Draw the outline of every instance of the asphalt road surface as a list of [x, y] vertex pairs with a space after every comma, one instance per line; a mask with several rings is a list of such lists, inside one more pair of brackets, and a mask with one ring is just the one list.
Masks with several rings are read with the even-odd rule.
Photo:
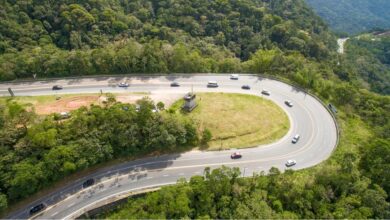
[[[289, 169], [301, 169], [317, 165], [329, 157], [337, 144], [337, 130], [335, 122], [326, 108], [317, 99], [306, 93], [279, 81], [268, 79], [253, 75], [241, 75], [239, 80], [230, 80], [229, 75], [171, 75], [167, 76], [131, 77], [107, 77], [76, 79], [70, 79], [30, 82], [0, 84], [0, 96], [9, 95], [7, 88], [11, 87], [16, 96], [33, 95], [44, 95], [82, 93], [99, 93], [100, 91], [117, 93], [122, 92], [146, 92], [162, 94], [184, 94], [193, 88], [194, 92], [221, 92], [250, 94], [260, 96], [273, 101], [287, 112], [291, 124], [289, 132], [280, 140], [272, 144], [239, 150], [244, 157], [234, 161], [229, 157], [235, 150], [209, 152], [205, 151], [194, 151], [178, 154], [142, 159], [106, 168], [82, 179], [70, 183], [65, 187], [38, 200], [28, 206], [9, 215], [8, 218], [71, 219], [77, 217], [98, 203], [109, 200], [118, 195], [131, 191], [162, 185], [173, 184], [180, 178], [189, 178], [195, 175], [202, 175], [205, 167], [216, 168], [223, 165], [240, 168], [243, 176], [250, 176], [255, 172], [268, 171], [272, 166], [283, 170], [287, 169], [285, 165], [286, 161], [290, 159], [296, 160], [297, 164]], [[46, 203], [49, 208], [35, 216], [29, 216], [29, 209], [33, 206], [42, 202]], [[92, 177], [98, 182], [93, 186], [82, 190], [82, 182]], [[215, 80], [219, 83], [219, 88], [207, 88], [207, 82], [211, 80]], [[119, 88], [116, 84], [123, 81], [130, 83], [129, 88]], [[301, 137], [297, 144], [291, 144], [292, 137], [299, 133]], [[52, 86], [57, 84], [64, 86], [63, 90], [53, 91]], [[180, 87], [169, 87], [172, 80], [181, 83]], [[270, 97], [261, 94], [261, 89], [267, 89], [271, 93]], [[285, 100], [290, 100], [295, 105], [291, 108], [284, 104]], [[245, 84], [251, 85], [251, 90], [242, 90], [241, 86]]]

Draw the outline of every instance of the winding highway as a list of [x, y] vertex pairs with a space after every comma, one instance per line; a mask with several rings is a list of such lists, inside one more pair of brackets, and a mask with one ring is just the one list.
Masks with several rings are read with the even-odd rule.
[[[91, 175], [73, 182], [69, 182], [67, 186], [40, 199], [22, 209], [10, 214], [7, 218], [20, 219], [32, 218], [45, 219], [74, 219], [89, 210], [128, 192], [162, 185], [173, 184], [180, 178], [189, 178], [195, 175], [202, 175], [205, 167], [216, 168], [225, 165], [231, 167], [240, 167], [243, 176], [251, 176], [254, 172], [267, 171], [272, 167], [276, 167], [282, 170], [286, 169], [285, 162], [290, 159], [296, 160], [297, 164], [290, 169], [302, 169], [316, 165], [329, 158], [337, 144], [338, 136], [336, 123], [327, 109], [316, 98], [285, 83], [253, 75], [240, 75], [239, 80], [230, 80], [229, 75], [181, 75], [125, 77], [107, 77], [72, 79], [11, 83], [0, 84], [0, 96], [9, 95], [7, 88], [11, 88], [16, 96], [85, 93], [111, 92], [115, 93], [124, 92], [146, 92], [163, 95], [184, 94], [192, 89], [196, 92], [219, 92], [252, 94], [272, 100], [286, 112], [290, 120], [290, 130], [282, 139], [272, 144], [239, 150], [243, 156], [240, 160], [233, 160], [229, 157], [234, 150], [209, 152], [205, 151], [192, 151], [180, 154], [166, 155], [137, 160], [114, 166], [105, 168]], [[48, 206], [44, 211], [35, 216], [29, 216], [30, 207], [43, 202]], [[86, 189], [82, 189], [82, 182], [89, 178], [93, 178], [97, 181], [95, 185]], [[219, 88], [207, 88], [206, 83], [211, 80], [218, 81]], [[125, 80], [131, 84], [128, 88], [119, 88], [116, 84]], [[295, 145], [290, 142], [295, 134], [300, 134], [301, 138]], [[63, 90], [53, 91], [52, 86], [57, 84], [64, 86]], [[174, 81], [180, 82], [181, 87], [170, 87], [170, 83]], [[270, 96], [265, 96], [260, 93], [263, 88], [271, 92]], [[283, 103], [287, 100], [293, 101], [294, 107], [289, 107]], [[245, 84], [251, 85], [251, 90], [242, 90], [241, 86]]]

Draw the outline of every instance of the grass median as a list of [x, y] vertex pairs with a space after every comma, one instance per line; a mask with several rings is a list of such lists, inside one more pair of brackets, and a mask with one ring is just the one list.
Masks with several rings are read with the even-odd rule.
[[184, 102], [183, 100], [179, 100], [171, 106], [171, 110], [186, 117], [192, 118], [196, 122], [200, 135], [205, 128], [210, 130], [212, 134], [212, 138], [203, 148], [210, 150], [220, 150], [234, 148], [240, 148], [251, 147], [274, 142], [282, 137], [288, 132], [290, 125], [288, 117], [284, 111], [273, 102], [254, 95], [219, 93], [199, 93], [196, 98], [198, 106], [190, 113], [186, 113], [180, 110]]

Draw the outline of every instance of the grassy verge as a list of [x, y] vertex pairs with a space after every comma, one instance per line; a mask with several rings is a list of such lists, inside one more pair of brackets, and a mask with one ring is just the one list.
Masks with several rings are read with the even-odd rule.
[[206, 128], [210, 130], [213, 137], [207, 144], [207, 149], [212, 150], [219, 150], [233, 148], [240, 148], [270, 143], [279, 139], [285, 135], [289, 129], [290, 125], [288, 118], [284, 111], [271, 101], [256, 96], [240, 94], [212, 93], [201, 93], [197, 95], [197, 101], [198, 105], [191, 113], [187, 113], [180, 111], [183, 101], [178, 101], [172, 105], [171, 109], [177, 113], [196, 120], [200, 134]]

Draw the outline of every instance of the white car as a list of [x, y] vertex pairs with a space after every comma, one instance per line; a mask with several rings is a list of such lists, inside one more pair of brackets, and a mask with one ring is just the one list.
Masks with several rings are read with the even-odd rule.
[[299, 141], [300, 137], [300, 136], [301, 135], [297, 134], [293, 137], [292, 142], [293, 144], [297, 143]]
[[214, 87], [214, 88], [218, 87], [218, 83], [215, 81], [209, 81], [207, 85], [207, 87]]
[[230, 79], [233, 80], [238, 80], [239, 79], [239, 75], [237, 74], [231, 74]]
[[270, 93], [268, 90], [263, 89], [261, 93], [265, 95], [268, 95], [269, 97]]
[[125, 82], [122, 82], [118, 84], [118, 87], [129, 87], [129, 84]]
[[293, 107], [293, 103], [291, 101], [287, 100], [286, 99], [285, 103], [287, 106], [292, 107]]
[[285, 165], [287, 166], [285, 167], [290, 167], [296, 165], [296, 161], [294, 160], [288, 160]]

